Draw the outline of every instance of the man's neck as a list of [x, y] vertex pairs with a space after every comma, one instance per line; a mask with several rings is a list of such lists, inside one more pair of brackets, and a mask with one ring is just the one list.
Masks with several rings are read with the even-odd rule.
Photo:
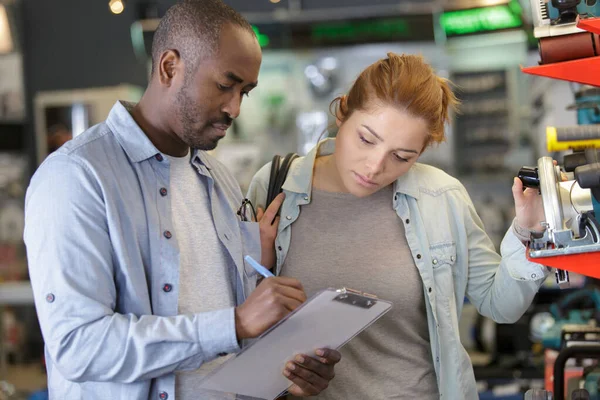
[[163, 113], [160, 106], [153, 100], [152, 89], [150, 87], [137, 105], [136, 104], [131, 112], [133, 118], [157, 149], [161, 152], [168, 155], [176, 157], [182, 157], [189, 153], [189, 148], [169, 127], [168, 121], [166, 120], [167, 116]]

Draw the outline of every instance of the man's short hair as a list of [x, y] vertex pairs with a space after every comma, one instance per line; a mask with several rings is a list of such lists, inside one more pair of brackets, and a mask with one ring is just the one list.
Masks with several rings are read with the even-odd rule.
[[218, 43], [222, 27], [227, 23], [236, 25], [255, 35], [253, 28], [245, 18], [221, 0], [183, 0], [172, 6], [161, 20], [154, 35], [152, 47], [152, 75], [157, 70], [161, 55], [169, 49], [177, 50], [186, 65], [186, 78], [195, 71], [199, 63], [204, 57], [211, 56], [218, 52]]

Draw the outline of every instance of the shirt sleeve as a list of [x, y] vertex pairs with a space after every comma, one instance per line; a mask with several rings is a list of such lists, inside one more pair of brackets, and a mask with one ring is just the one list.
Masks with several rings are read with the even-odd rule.
[[490, 318], [499, 323], [514, 323], [521, 317], [530, 305], [539, 288], [547, 277], [548, 271], [544, 266], [527, 260], [525, 253], [525, 245], [516, 237], [512, 227], [508, 230], [502, 242], [500, 256], [496, 251], [490, 239], [486, 233], [482, 222], [476, 212], [473, 204], [465, 189], [462, 187], [460, 200], [464, 205], [464, 223], [467, 235], [469, 261], [469, 268], [466, 294], [469, 299], [477, 308], [481, 314]]
[[[40, 167], [32, 179], [26, 195], [25, 229], [24, 238], [26, 244], [30, 275], [38, 316], [48, 353], [56, 367], [66, 379], [77, 382], [92, 381], [134, 382], [154, 378], [179, 370], [196, 369], [219, 354], [238, 351], [233, 308], [193, 315], [162, 316], [123, 314], [116, 312], [118, 285], [132, 284], [122, 271], [116, 272], [112, 261], [118, 246], [113, 247], [104, 204], [104, 191], [94, 172], [81, 161], [65, 154], [54, 154]], [[142, 268], [142, 266], [132, 265], [127, 268]]]

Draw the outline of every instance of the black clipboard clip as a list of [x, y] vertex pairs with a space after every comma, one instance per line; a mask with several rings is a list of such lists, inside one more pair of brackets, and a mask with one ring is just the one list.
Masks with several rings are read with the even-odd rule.
[[340, 294], [333, 298], [333, 301], [336, 301], [353, 306], [369, 309], [373, 307], [377, 302], [377, 296], [371, 294], [348, 288], [342, 288], [335, 291]]

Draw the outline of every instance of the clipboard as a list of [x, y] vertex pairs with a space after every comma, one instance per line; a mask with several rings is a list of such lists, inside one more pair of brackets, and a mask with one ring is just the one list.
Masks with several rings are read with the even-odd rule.
[[206, 376], [199, 384], [202, 389], [224, 393], [232, 393], [239, 396], [271, 400], [283, 394], [292, 384], [282, 373], [286, 363], [300, 353], [315, 357], [315, 350], [319, 348], [329, 348], [337, 350], [389, 311], [393, 305], [388, 301], [378, 299], [376, 296], [345, 288], [339, 289], [328, 288], [316, 293], [303, 304], [260, 336], [247, 347]]

